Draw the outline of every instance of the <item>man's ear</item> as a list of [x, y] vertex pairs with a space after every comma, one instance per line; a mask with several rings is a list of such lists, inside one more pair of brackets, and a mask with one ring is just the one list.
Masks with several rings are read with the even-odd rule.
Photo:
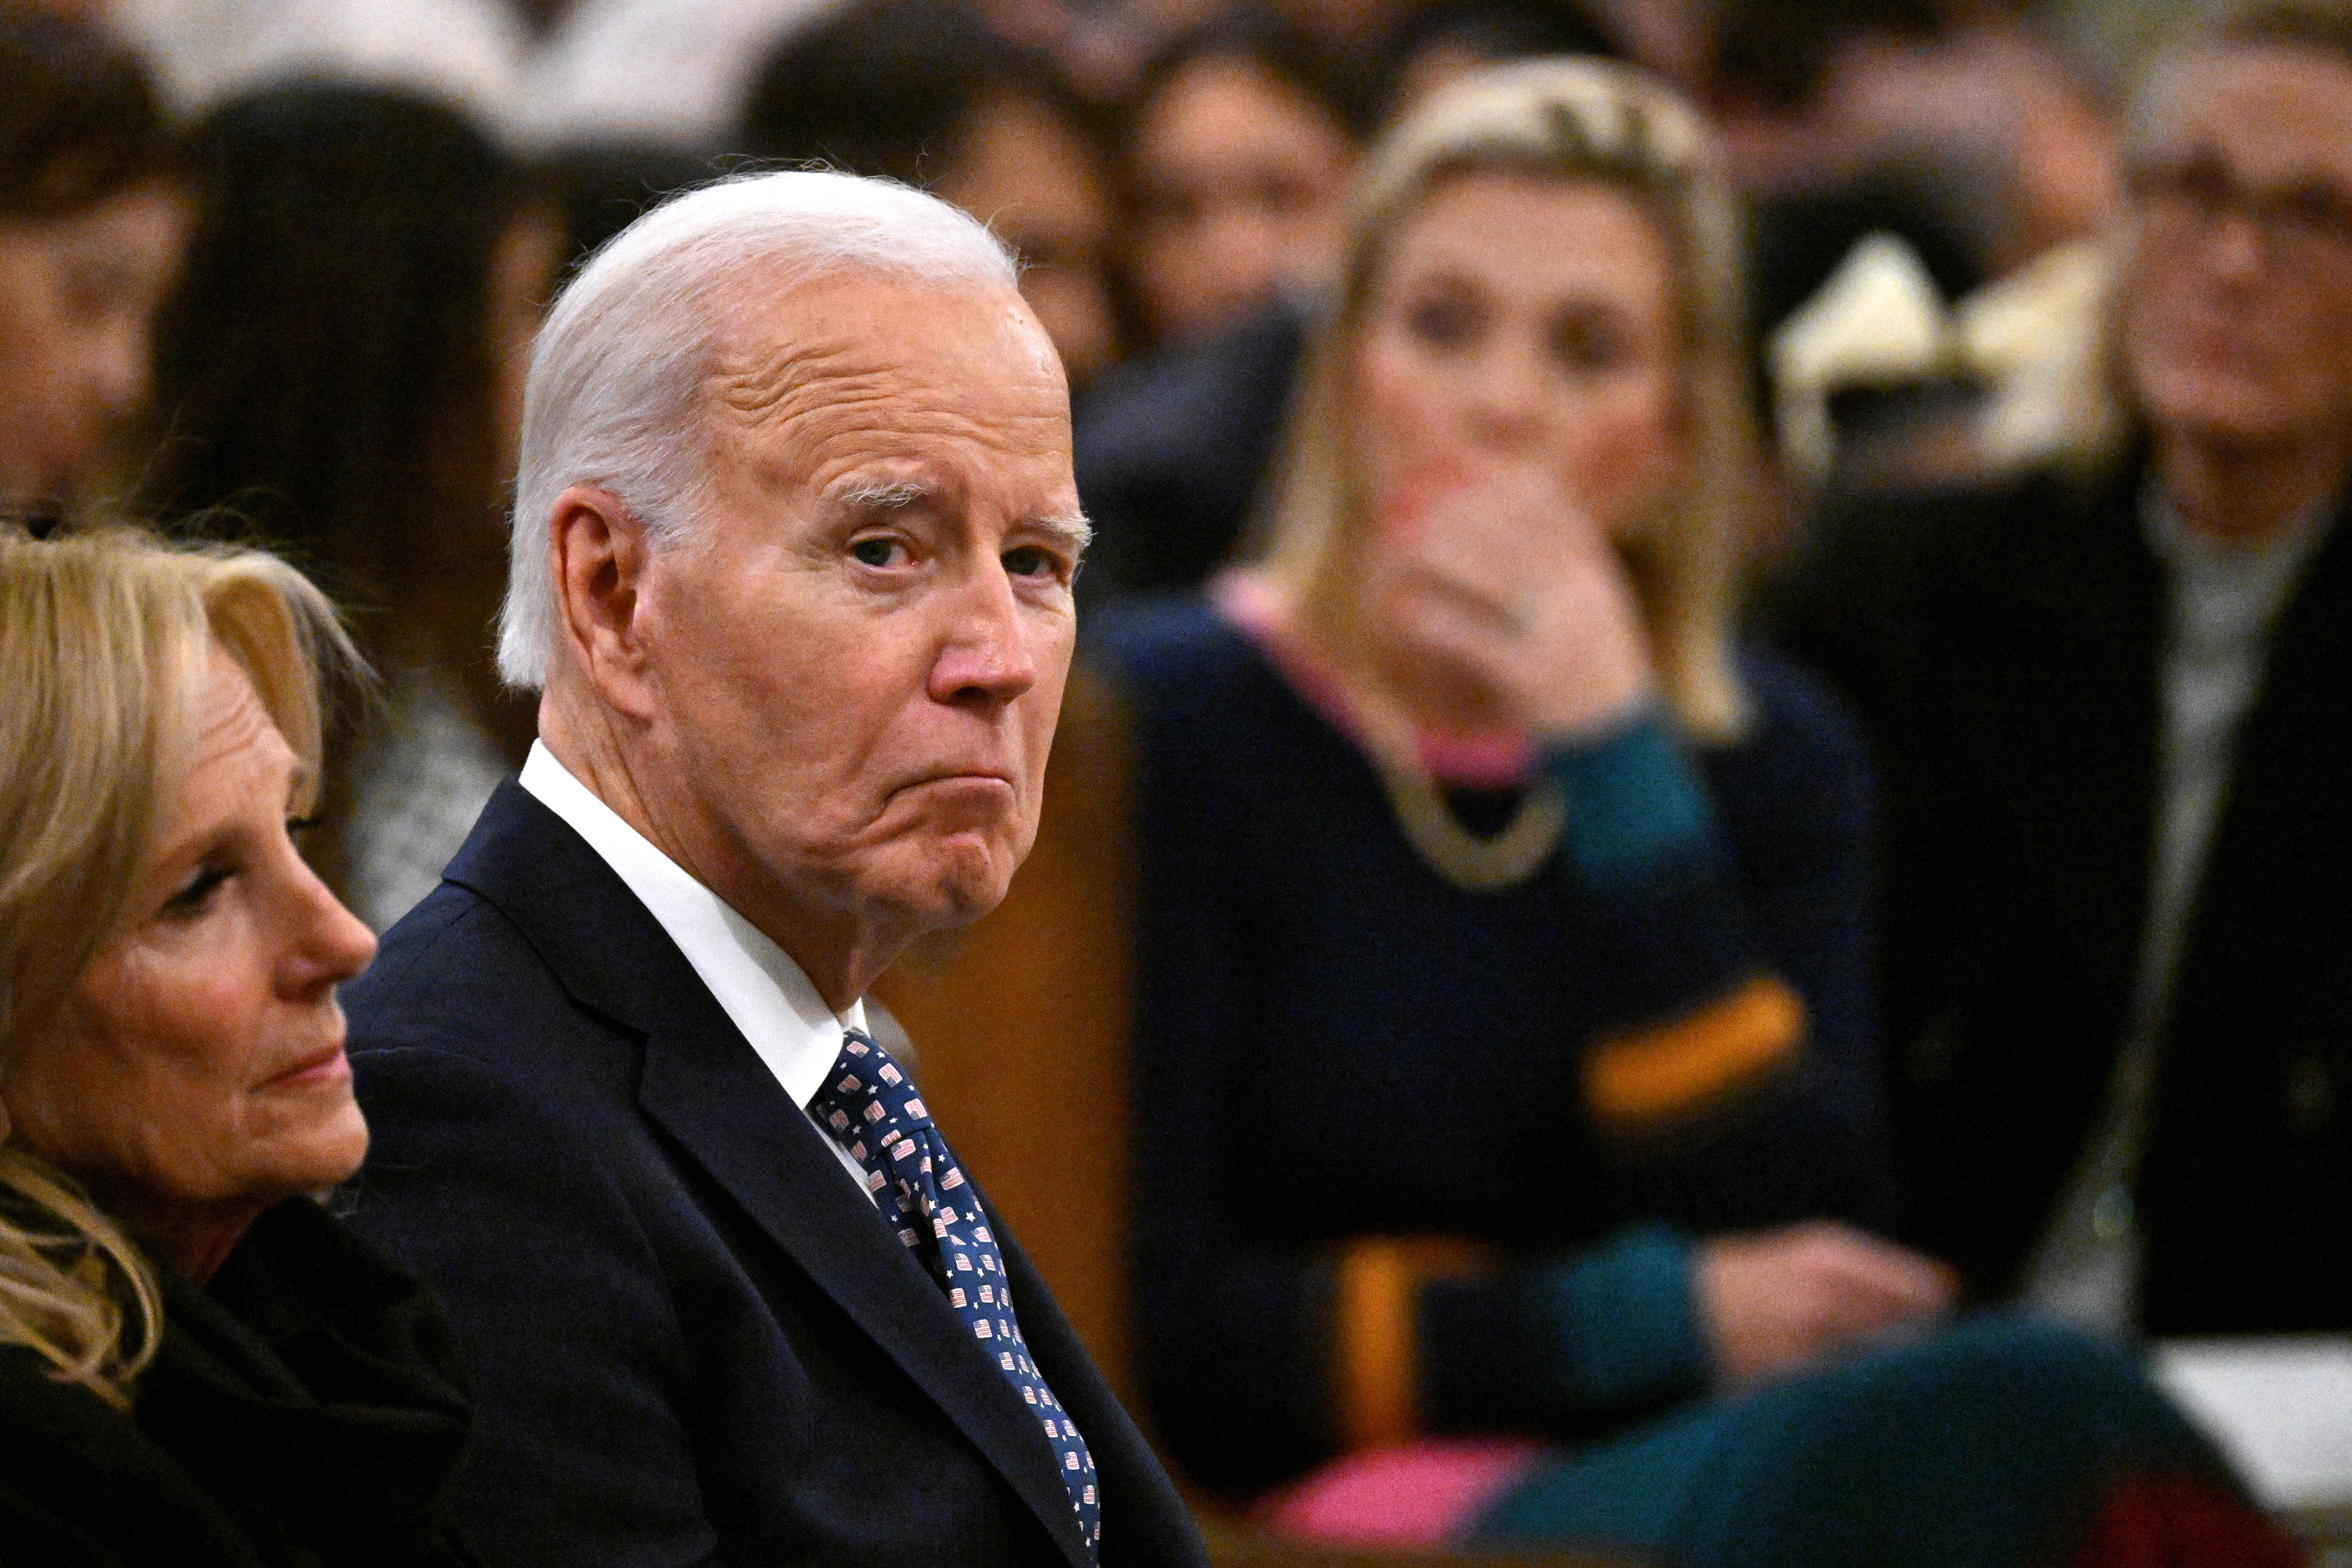
[[641, 616], [645, 578], [653, 556], [644, 525], [618, 496], [597, 487], [575, 486], [562, 493], [552, 507], [549, 526], [551, 569], [562, 637], [576, 667], [610, 708], [640, 719], [651, 718], [655, 701], [646, 679], [647, 654]]

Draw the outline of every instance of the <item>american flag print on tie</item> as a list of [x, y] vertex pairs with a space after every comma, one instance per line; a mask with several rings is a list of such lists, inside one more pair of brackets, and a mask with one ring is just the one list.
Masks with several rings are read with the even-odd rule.
[[1036, 1411], [1071, 1500], [1077, 1528], [1091, 1555], [1099, 1550], [1100, 1511], [1096, 1474], [1086, 1442], [1026, 1352], [1000, 1252], [963, 1173], [903, 1069], [871, 1037], [845, 1030], [844, 1045], [824, 1086], [810, 1101], [810, 1113], [866, 1173], [866, 1184], [886, 1220], [940, 1281], [952, 1310], [1027, 1405]]

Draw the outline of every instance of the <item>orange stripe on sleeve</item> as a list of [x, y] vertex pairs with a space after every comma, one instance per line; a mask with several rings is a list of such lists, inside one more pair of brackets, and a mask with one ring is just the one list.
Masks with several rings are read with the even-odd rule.
[[1803, 1038], [1806, 1024], [1804, 1005], [1786, 985], [1771, 976], [1757, 976], [1728, 995], [1673, 1024], [1610, 1040], [1595, 1047], [1586, 1060], [1583, 1076], [1588, 1104], [1603, 1123], [1643, 1123], [1685, 1117], [1704, 1110], [1792, 1059]]
[[1436, 1236], [1361, 1237], [1348, 1243], [1338, 1262], [1334, 1306], [1339, 1436], [1346, 1452], [1409, 1441], [1419, 1432], [1417, 1307], [1424, 1281], [1477, 1275], [1492, 1267], [1489, 1249], [1463, 1238]]
[[1335, 1304], [1339, 1433], [1345, 1450], [1353, 1451], [1409, 1439], [1416, 1428], [1417, 1352], [1414, 1317], [1417, 1281], [1399, 1242], [1375, 1237], [1350, 1242], [1339, 1263]]

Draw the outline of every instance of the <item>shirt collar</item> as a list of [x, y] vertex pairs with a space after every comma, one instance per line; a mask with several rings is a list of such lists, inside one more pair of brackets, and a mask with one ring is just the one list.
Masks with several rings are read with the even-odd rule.
[[807, 1107], [839, 1055], [845, 1029], [868, 1031], [861, 998], [839, 1016], [831, 1011], [802, 968], [777, 943], [646, 839], [566, 769], [541, 742], [534, 742], [519, 780], [522, 786], [574, 829], [614, 870], [677, 944], [709, 991], [797, 1106]]
[[2313, 505], [2274, 534], [2259, 542], [2237, 542], [2211, 538], [2190, 530], [2152, 475], [2142, 493], [2139, 510], [2142, 528], [2150, 549], [2168, 570], [2177, 611], [2196, 619], [2222, 619], [2267, 627], [2290, 599], [2304, 570], [2336, 521], [2334, 500]]

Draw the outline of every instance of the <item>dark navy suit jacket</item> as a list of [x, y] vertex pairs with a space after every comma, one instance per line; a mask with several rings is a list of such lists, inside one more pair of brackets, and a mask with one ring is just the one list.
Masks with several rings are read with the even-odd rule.
[[[492, 1564], [835, 1564], [881, 1568], [1087, 1563], [1053, 1454], [1033, 1415], [772, 1076], [655, 919], [573, 830], [511, 780], [496, 794], [439, 889], [387, 934], [375, 966], [344, 992], [360, 1097], [374, 1135], [350, 1218], [366, 1237], [429, 1279], [455, 1321], [478, 1389], [477, 1435], [457, 1479], [455, 1509]], [[992, 1211], [1032, 1355], [1087, 1436], [1102, 1486], [1104, 1566], [1205, 1563], [1199, 1538], [1165, 1474], [1089, 1361], [1045, 1287]]]

